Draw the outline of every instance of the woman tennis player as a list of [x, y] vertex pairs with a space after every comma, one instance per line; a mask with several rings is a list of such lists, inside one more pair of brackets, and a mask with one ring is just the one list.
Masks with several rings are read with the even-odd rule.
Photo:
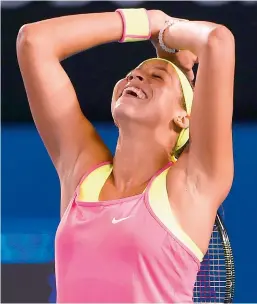
[[[142, 9], [121, 9], [114, 12], [74, 15], [51, 19], [23, 26], [18, 34], [17, 45], [18, 60], [34, 120], [60, 178], [61, 190], [61, 220], [56, 237], [56, 260], [57, 302], [154, 302], [187, 303], [192, 302], [194, 284], [201, 260], [207, 249], [217, 210], [228, 194], [231, 187], [233, 176], [232, 134], [231, 129], [232, 119], [235, 54], [234, 37], [225, 26], [208, 22], [180, 20], [157, 10], [149, 11]], [[111, 109], [115, 123], [119, 129], [119, 137], [114, 158], [97, 134], [91, 123], [83, 116], [73, 87], [60, 62], [71, 55], [104, 43], [137, 41], [151, 39], [156, 48], [159, 58], [147, 60], [136, 67], [116, 84], [113, 93]], [[192, 68], [197, 59], [199, 63], [194, 92], [189, 81], [193, 79]], [[104, 81], [108, 75], [99, 75], [99, 81]], [[185, 146], [189, 138], [190, 125], [190, 145]]]

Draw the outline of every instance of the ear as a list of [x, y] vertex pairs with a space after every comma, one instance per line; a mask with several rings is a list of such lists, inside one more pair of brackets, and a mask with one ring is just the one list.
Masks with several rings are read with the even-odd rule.
[[189, 115], [185, 112], [183, 113], [181, 113], [173, 119], [174, 124], [181, 129], [185, 129], [189, 127]]

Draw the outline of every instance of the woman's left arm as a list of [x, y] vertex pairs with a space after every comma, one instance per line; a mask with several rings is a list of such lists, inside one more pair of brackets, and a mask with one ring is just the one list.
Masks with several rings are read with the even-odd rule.
[[233, 106], [234, 71], [235, 65], [235, 46], [233, 34], [224, 26], [207, 22], [189, 21], [187, 22], [179, 22], [166, 29], [164, 33], [164, 43], [171, 48], [191, 50], [198, 58], [199, 64], [196, 80], [193, 103], [190, 121], [190, 147], [188, 157], [187, 168], [188, 174], [202, 180], [207, 180], [226, 196], [229, 191], [232, 184], [233, 176], [232, 120]]

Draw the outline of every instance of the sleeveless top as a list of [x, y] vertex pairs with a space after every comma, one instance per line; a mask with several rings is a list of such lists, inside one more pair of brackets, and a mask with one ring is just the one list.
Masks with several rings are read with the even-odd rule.
[[166, 176], [171, 164], [169, 164], [155, 174], [142, 194], [116, 200], [98, 201], [99, 194], [105, 182], [112, 171], [112, 163], [102, 163], [82, 178], [73, 197], [62, 218], [56, 233], [55, 248], [55, 256], [57, 299], [57, 303], [116, 302], [130, 303], [141, 302], [192, 303], [194, 285], [203, 255], [197, 246], [181, 228], [173, 215], [166, 189]]

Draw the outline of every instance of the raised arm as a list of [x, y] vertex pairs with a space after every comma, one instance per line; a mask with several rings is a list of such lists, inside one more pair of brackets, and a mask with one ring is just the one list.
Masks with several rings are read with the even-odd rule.
[[233, 98], [234, 73], [235, 61], [235, 49], [234, 38], [231, 32], [224, 26], [207, 22], [189, 21], [187, 22], [179, 22], [168, 28], [164, 34], [164, 42], [168, 47], [180, 49], [186, 49], [191, 51], [198, 56], [199, 64], [195, 87], [193, 105], [190, 120], [190, 147], [188, 155], [187, 168], [188, 176], [193, 178], [195, 182], [201, 191], [213, 190], [217, 195], [216, 202], [221, 203], [228, 193], [232, 184], [233, 174], [232, 126]]
[[75, 184], [84, 172], [91, 166], [102, 161], [109, 160], [112, 156], [99, 137], [91, 124], [82, 113], [72, 83], [62, 67], [60, 61], [74, 54], [97, 45], [119, 40], [122, 34], [122, 21], [118, 14], [114, 12], [108, 13], [74, 15], [51, 19], [25, 25], [20, 29], [17, 40], [17, 56], [32, 114], [38, 130], [54, 164], [61, 180], [70, 175]]

